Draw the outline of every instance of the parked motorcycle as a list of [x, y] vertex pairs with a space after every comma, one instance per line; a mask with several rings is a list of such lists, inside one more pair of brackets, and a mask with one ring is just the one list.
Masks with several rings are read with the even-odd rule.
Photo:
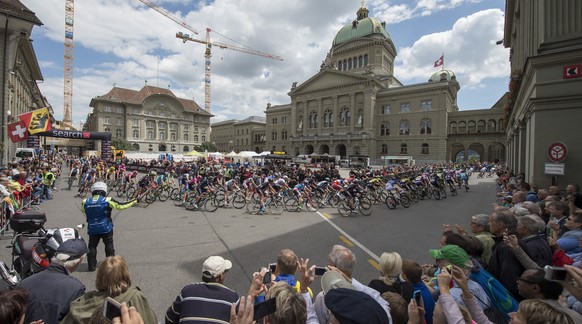
[[50, 264], [51, 260], [59, 246], [66, 240], [74, 238], [80, 238], [79, 231], [75, 228], [61, 228], [45, 229], [43, 224], [47, 221], [45, 213], [38, 211], [26, 211], [26, 212], [14, 214], [10, 221], [10, 225], [14, 232], [11, 243], [8, 247], [12, 249], [12, 265], [10, 270], [19, 277], [15, 279], [9, 271], [6, 279], [0, 266], [0, 271], [5, 282], [10, 285], [14, 281], [19, 281], [33, 274], [45, 270]]

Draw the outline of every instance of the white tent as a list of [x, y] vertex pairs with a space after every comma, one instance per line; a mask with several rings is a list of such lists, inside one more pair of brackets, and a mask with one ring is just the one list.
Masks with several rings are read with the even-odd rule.
[[228, 157], [235, 157], [239, 156], [236, 152], [232, 151], [229, 153], [225, 155]]

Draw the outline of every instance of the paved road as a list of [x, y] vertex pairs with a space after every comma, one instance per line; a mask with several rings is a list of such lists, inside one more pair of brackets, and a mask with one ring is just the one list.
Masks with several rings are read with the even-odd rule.
[[[174, 206], [170, 201], [163, 203], [157, 202], [146, 208], [136, 207], [120, 212], [114, 211], [116, 253], [123, 256], [129, 262], [133, 285], [141, 287], [161, 322], [167, 308], [186, 284], [200, 280], [202, 262], [208, 255], [220, 255], [233, 261], [233, 268], [228, 274], [226, 284], [240, 294], [247, 294], [252, 273], [271, 262], [275, 262], [278, 252], [284, 248], [292, 248], [299, 257], [309, 257], [311, 264], [326, 265], [328, 252], [334, 244], [349, 245], [359, 259], [354, 276], [365, 284], [379, 275], [375, 267], [378, 258], [384, 251], [397, 251], [406, 259], [412, 259], [422, 263], [432, 263], [427, 250], [438, 247], [443, 223], [458, 223], [468, 227], [470, 216], [477, 213], [489, 213], [495, 197], [495, 187], [493, 179], [478, 179], [472, 177], [470, 192], [462, 192], [457, 196], [438, 201], [426, 200], [405, 209], [388, 210], [385, 206], [376, 206], [371, 216], [356, 215], [345, 218], [332, 209], [325, 209], [320, 212], [284, 213], [280, 215], [252, 215], [236, 209], [219, 209], [216, 213], [192, 212]], [[78, 208], [81, 200], [73, 197], [73, 192], [62, 190], [55, 193], [55, 199], [44, 203], [41, 207], [46, 212], [48, 220], [45, 227], [73, 227], [85, 220]], [[88, 272], [85, 262], [74, 275], [86, 284], [88, 290], [94, 289], [95, 272]], [[10, 264], [10, 249], [0, 248], [0, 259]], [[102, 243], [98, 249], [98, 261], [105, 257]], [[316, 292], [321, 290], [320, 283], [316, 280], [311, 288]], [[9, 243], [10, 237], [2, 236], [3, 247]], [[83, 237], [88, 240], [86, 231], [82, 230]]]

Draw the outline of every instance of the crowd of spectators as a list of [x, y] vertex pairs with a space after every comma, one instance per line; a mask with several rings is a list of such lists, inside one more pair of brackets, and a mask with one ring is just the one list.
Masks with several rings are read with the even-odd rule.
[[[353, 278], [358, 257], [348, 248], [341, 245], [331, 246], [324, 275], [315, 276], [315, 267], [306, 256], [297, 256], [291, 248], [280, 251], [273, 269], [263, 268], [252, 275], [248, 291], [238, 292], [228, 288], [228, 271], [233, 268], [228, 256], [209, 256], [202, 265], [199, 282], [185, 286], [168, 306], [164, 319], [165, 323], [251, 323], [261, 317], [264, 323], [506, 323], [582, 323], [582, 196], [577, 185], [571, 183], [562, 190], [556, 186], [541, 188], [526, 182], [524, 175], [515, 175], [508, 171], [498, 171], [499, 189], [494, 206], [484, 214], [468, 215], [469, 229], [457, 224], [445, 224], [442, 239], [426, 254], [435, 260], [434, 264], [421, 264], [395, 251], [386, 251], [379, 256], [378, 278]], [[70, 302], [61, 303], [58, 311], [50, 310], [51, 287], [36, 282], [33, 287], [48, 287], [41, 296], [28, 283], [44, 273], [35, 275], [24, 281], [18, 289], [0, 294], [0, 322], [5, 323], [42, 323], [104, 323], [102, 303], [108, 296], [122, 302], [122, 316], [114, 319], [113, 324], [157, 323], [158, 319], [140, 289], [132, 284], [129, 267], [121, 256], [110, 256], [101, 263], [96, 272], [96, 291], [86, 292], [80, 286], [69, 290]], [[74, 163], [70, 156], [13, 165], [0, 171], [25, 188], [29, 176], [45, 172], [57, 173], [61, 165]], [[61, 246], [54, 258], [55, 268], [71, 282], [70, 274], [87, 252], [73, 242]], [[182, 164], [170, 162], [161, 162], [166, 169], [182, 172], [199, 171], [205, 164]], [[568, 275], [562, 278], [548, 277], [548, 266], [562, 267]], [[311, 288], [316, 282], [321, 285], [321, 292], [314, 296]], [[500, 307], [499, 294], [506, 296], [509, 306]], [[43, 188], [40, 198], [51, 199], [50, 191]], [[57, 176], [53, 176], [52, 182], [42, 184], [50, 190]], [[483, 284], [482, 276], [490, 276], [488, 285]], [[12, 191], [7, 197], [18, 199]], [[325, 171], [333, 176], [333, 167]], [[381, 169], [380, 175], [390, 171]], [[5, 188], [18, 188], [9, 184]], [[242, 167], [239, 172], [249, 171]], [[41, 309], [38, 298], [42, 298]]]

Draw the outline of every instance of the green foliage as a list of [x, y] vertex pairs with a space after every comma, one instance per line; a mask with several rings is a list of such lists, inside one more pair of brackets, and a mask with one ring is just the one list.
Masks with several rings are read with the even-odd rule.
[[115, 147], [116, 150], [124, 150], [129, 151], [134, 150], [134, 149], [130, 143], [124, 139], [122, 138], [115, 138], [111, 140], [111, 145]]
[[195, 150], [199, 151], [197, 152], [202, 152], [206, 151], [211, 152], [216, 152], [217, 150], [216, 146], [213, 144], [209, 142], [205, 142], [198, 146], [195, 146]]

